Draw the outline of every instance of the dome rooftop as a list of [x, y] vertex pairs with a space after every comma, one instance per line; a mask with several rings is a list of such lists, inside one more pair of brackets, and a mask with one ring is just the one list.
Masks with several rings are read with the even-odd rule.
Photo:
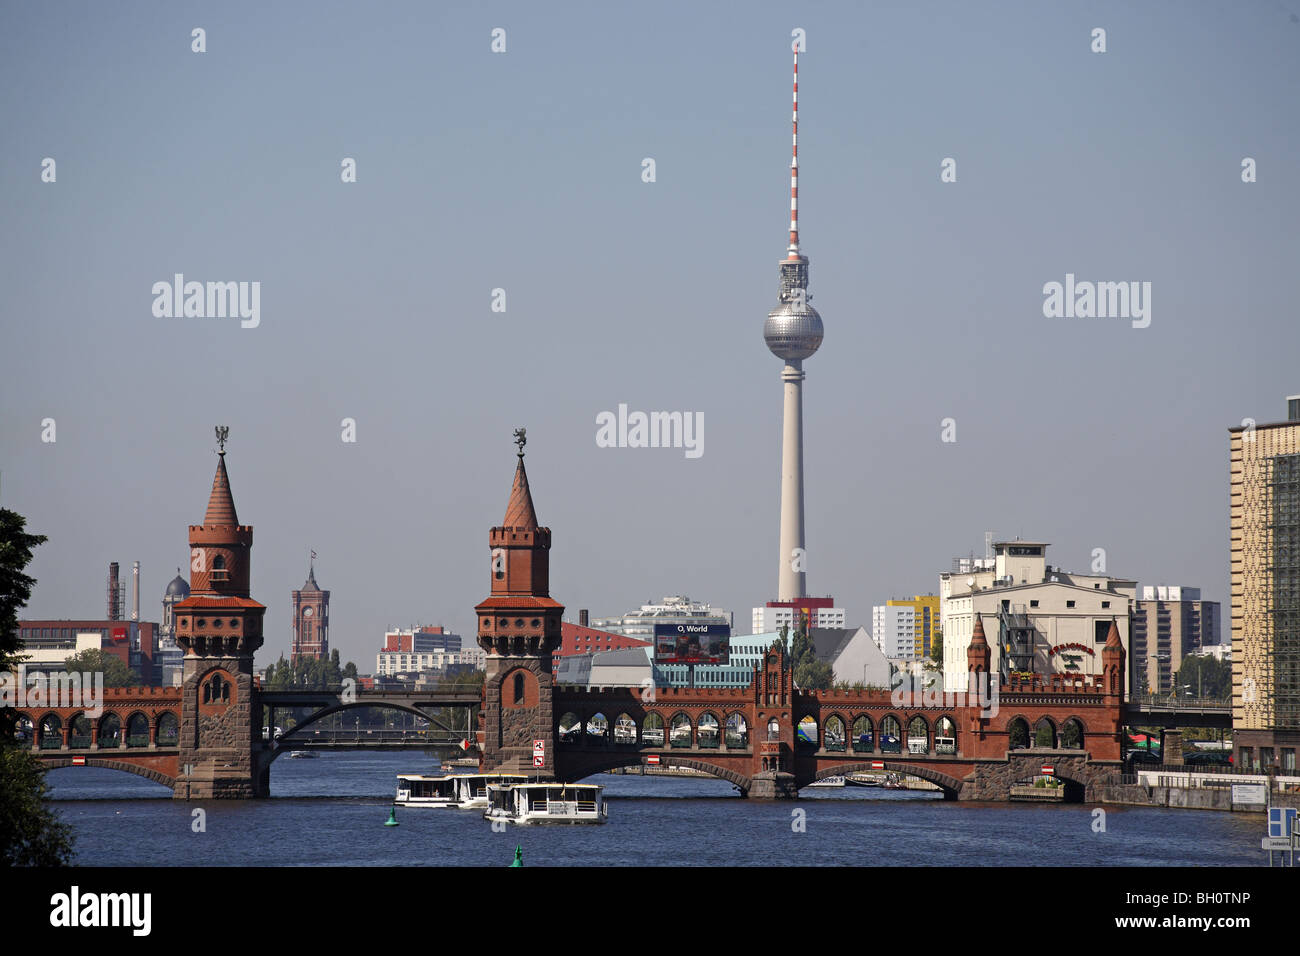
[[787, 362], [806, 359], [817, 351], [822, 341], [824, 332], [822, 320], [815, 308], [805, 302], [785, 301], [770, 313], [764, 325], [764, 337], [766, 345], [773, 354]]
[[165, 591], [165, 597], [174, 597], [187, 598], [190, 594], [190, 589], [187, 581], [178, 573], [176, 577], [169, 583]]

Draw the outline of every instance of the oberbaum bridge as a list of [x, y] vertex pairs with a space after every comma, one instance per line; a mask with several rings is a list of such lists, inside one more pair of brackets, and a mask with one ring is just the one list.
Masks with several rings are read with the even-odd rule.
[[[269, 797], [271, 764], [285, 751], [318, 749], [428, 749], [433, 742], [461, 743], [474, 717], [480, 770], [524, 773], [536, 779], [572, 782], [611, 769], [640, 766], [690, 768], [728, 781], [745, 797], [790, 798], [820, 778], [877, 769], [917, 777], [938, 786], [946, 799], [1008, 801], [1012, 789], [1047, 773], [1063, 782], [1066, 800], [1098, 799], [1101, 787], [1123, 770], [1121, 745], [1126, 723], [1187, 725], [1187, 714], [1125, 703], [1125, 651], [1113, 623], [1104, 648], [1100, 675], [1051, 674], [1003, 681], [990, 668], [990, 647], [978, 620], [967, 656], [972, 693], [918, 696], [914, 706], [899, 706], [885, 689], [801, 691], [793, 684], [791, 662], [778, 647], [768, 652], [747, 688], [575, 687], [554, 683], [551, 657], [561, 644], [562, 606], [549, 595], [550, 528], [539, 527], [524, 465], [521, 434], [518, 462], [504, 521], [489, 531], [491, 591], [477, 607], [477, 640], [488, 656], [481, 691], [268, 691], [254, 678], [254, 653], [262, 644], [265, 606], [250, 598], [252, 527], [238, 522], [222, 444], [204, 522], [190, 527], [191, 594], [174, 606], [176, 640], [185, 652], [181, 687], [104, 689], [103, 712], [93, 720], [81, 709], [64, 706], [19, 712], [19, 726], [29, 729], [32, 750], [48, 767], [89, 766], [130, 772], [169, 787], [180, 800]], [[320, 729], [321, 719], [355, 708], [389, 708], [429, 721], [427, 733], [351, 737]], [[277, 711], [311, 712], [282, 736], [267, 740], [261, 728], [275, 726]], [[997, 707], [984, 706], [974, 689], [989, 680], [998, 680]], [[1198, 722], [1227, 727], [1227, 715], [1203, 714]], [[1053, 747], [1012, 745], [1045, 740], [1049, 729]], [[1165, 762], [1178, 762], [1172, 735]]]

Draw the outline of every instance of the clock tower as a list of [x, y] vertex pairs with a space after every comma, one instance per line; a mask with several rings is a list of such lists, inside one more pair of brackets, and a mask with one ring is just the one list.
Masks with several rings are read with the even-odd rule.
[[309, 568], [309, 574], [303, 588], [292, 592], [292, 609], [293, 631], [290, 660], [294, 662], [301, 657], [323, 659], [329, 656], [328, 633], [328, 617], [330, 592], [319, 588], [314, 575], [314, 559]]
[[190, 595], [172, 606], [176, 642], [184, 652], [179, 751], [180, 774], [173, 795], [179, 799], [240, 798], [263, 795], [252, 772], [252, 749], [260, 737], [260, 719], [253, 721], [253, 656], [262, 643], [264, 606], [249, 597], [250, 563], [253, 527], [239, 524], [224, 458], [225, 428], [217, 428], [221, 451], [203, 524], [189, 527], [190, 563]]

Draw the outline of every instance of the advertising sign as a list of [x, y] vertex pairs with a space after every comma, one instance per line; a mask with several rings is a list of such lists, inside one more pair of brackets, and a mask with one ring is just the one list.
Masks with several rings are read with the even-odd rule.
[[655, 662], [661, 664], [700, 664], [723, 665], [729, 663], [729, 648], [730, 626], [723, 624], [697, 625], [684, 624], [655, 624]]

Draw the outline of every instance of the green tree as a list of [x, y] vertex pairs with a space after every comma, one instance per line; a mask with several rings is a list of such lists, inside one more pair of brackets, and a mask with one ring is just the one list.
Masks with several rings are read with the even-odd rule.
[[138, 674], [119, 658], [95, 648], [89, 648], [65, 659], [65, 669], [70, 673], [81, 673], [86, 674], [103, 673], [105, 688], [138, 687], [142, 682]]
[[939, 665], [943, 665], [943, 638], [942, 629], [936, 626], [931, 636], [930, 653], [930, 659], [935, 663]]
[[793, 675], [795, 683], [800, 689], [809, 690], [830, 689], [834, 682], [834, 675], [832, 666], [828, 663], [817, 659], [814, 653], [809, 651], [794, 669]]
[[[15, 708], [0, 708], [0, 867], [69, 865], [72, 860], [72, 829], [58, 818], [45, 801], [48, 790], [42, 764], [25, 749], [18, 747], [14, 738], [17, 716]], [[46, 536], [27, 534], [25, 518], [9, 509], [0, 509], [0, 670], [14, 670], [25, 658], [18, 630], [18, 611], [28, 603], [35, 580], [24, 572], [32, 557], [32, 549], [47, 541]]]
[[1225, 698], [1230, 696], [1231, 680], [1231, 664], [1206, 655], [1195, 655], [1184, 658], [1176, 676], [1176, 684], [1180, 696], [1185, 694], [1184, 687], [1189, 687], [1192, 695], [1217, 698]]

